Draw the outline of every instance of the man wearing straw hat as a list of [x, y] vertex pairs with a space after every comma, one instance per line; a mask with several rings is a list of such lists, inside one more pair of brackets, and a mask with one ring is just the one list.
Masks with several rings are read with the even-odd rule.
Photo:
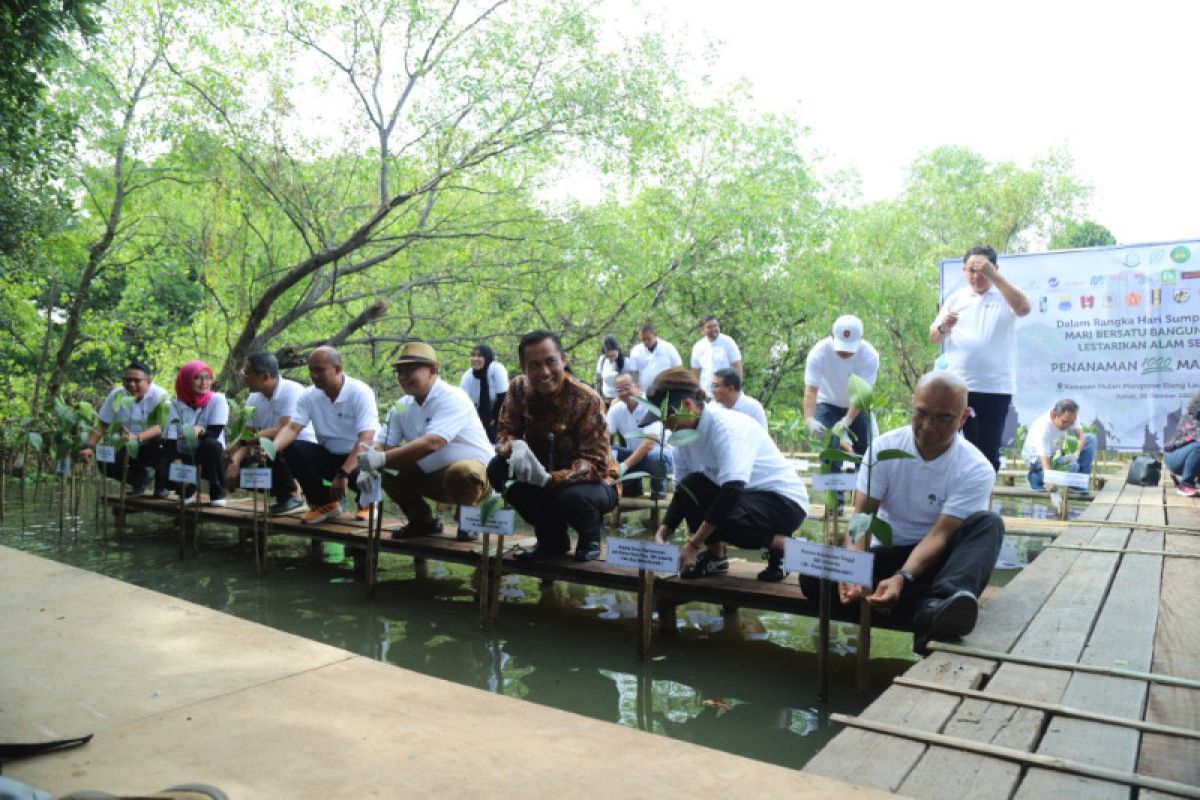
[[[377, 434], [374, 448], [360, 452], [358, 459], [360, 469], [391, 470], [383, 472], [382, 487], [407, 517], [408, 523], [394, 534], [393, 538], [436, 535], [442, 532], [442, 521], [435, 516], [425, 498], [457, 505], [478, 505], [492, 492], [485, 471], [494, 451], [472, 401], [461, 388], [449, 384], [440, 378], [437, 354], [431, 345], [415, 341], [404, 344], [393, 367], [399, 383], [406, 393], [390, 411], [385, 427]], [[476, 535], [459, 531], [457, 539], [470, 542]]]

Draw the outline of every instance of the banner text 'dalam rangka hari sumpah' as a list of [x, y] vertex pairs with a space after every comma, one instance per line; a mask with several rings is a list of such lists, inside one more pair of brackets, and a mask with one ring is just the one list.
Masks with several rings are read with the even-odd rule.
[[[1017, 321], [1017, 388], [1004, 441], [1009, 442], [1018, 425], [1027, 425], [1064, 397], [1080, 404], [1080, 421], [1087, 426], [1095, 426], [1106, 449], [1157, 451], [1169, 440], [1189, 399], [1200, 390], [1200, 239], [1175, 242], [1110, 247], [1047, 253], [1000, 255], [1000, 273], [1029, 296], [1033, 311]], [[941, 262], [942, 299], [965, 285], [961, 258]]]

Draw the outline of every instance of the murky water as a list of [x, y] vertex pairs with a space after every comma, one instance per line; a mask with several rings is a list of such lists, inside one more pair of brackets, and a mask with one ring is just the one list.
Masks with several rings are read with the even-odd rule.
[[[337, 546], [312, 558], [307, 541], [279, 535], [271, 540], [269, 574], [257, 577], [251, 549], [238, 545], [235, 528], [205, 522], [201, 554], [179, 559], [174, 518], [146, 513], [132, 515], [125, 535], [104, 545], [96, 528], [92, 504], [85, 502], [79, 520], [68, 517], [66, 534], [59, 540], [57, 514], [49, 511], [44, 488], [39, 513], [30, 512], [24, 524], [12, 490], [0, 543], [87, 569], [375, 659], [456, 682], [789, 767], [800, 767], [841, 728], [828, 722], [829, 712], [856, 714], [912, 663], [910, 635], [880, 630], [873, 631], [872, 692], [862, 696], [855, 688], [856, 627], [835, 625], [830, 704], [816, 704], [815, 619], [747, 610], [722, 615], [721, 608], [703, 604], [680, 606], [677, 636], [655, 635], [653, 658], [643, 661], [636, 656], [635, 595], [565, 583], [546, 586], [531, 578], [506, 576], [498, 625], [481, 630], [470, 568], [430, 561], [420, 572], [407, 557], [383, 555], [377, 596], [371, 601]], [[636, 530], [643, 520], [627, 514], [622, 521]]]

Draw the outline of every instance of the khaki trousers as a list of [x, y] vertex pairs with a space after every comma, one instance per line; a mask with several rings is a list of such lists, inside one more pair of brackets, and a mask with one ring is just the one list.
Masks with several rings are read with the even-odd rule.
[[491, 488], [486, 475], [486, 466], [478, 461], [471, 459], [455, 462], [444, 468], [427, 474], [414, 463], [399, 465], [394, 474], [385, 471], [382, 475], [382, 487], [389, 497], [398, 505], [408, 521], [431, 520], [434, 515], [425, 499], [457, 505], [477, 505], [490, 495]]

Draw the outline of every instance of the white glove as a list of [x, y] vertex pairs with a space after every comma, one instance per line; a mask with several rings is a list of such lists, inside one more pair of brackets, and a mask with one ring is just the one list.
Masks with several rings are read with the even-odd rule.
[[816, 437], [822, 437], [826, 432], [826, 427], [815, 418], [811, 417], [806, 419], [806, 426], [811, 436]]
[[623, 477], [628, 471], [628, 465], [624, 462], [620, 462], [618, 465], [619, 476]]
[[509, 458], [509, 475], [517, 481], [543, 486], [548, 482], [550, 477], [548, 473], [532, 452], [524, 440], [515, 440], [512, 446]]
[[360, 451], [357, 456], [358, 460], [358, 467], [360, 471], [377, 471], [385, 465], [386, 457], [386, 453], [375, 446], [360, 445]]
[[848, 417], [843, 417], [832, 427], [832, 433], [839, 438], [843, 437], [850, 428], [851, 423]]

